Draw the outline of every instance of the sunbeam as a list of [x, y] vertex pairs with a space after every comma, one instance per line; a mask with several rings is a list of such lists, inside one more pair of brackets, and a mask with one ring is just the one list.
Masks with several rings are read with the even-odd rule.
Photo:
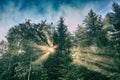
[[45, 36], [46, 40], [47, 41], [43, 41], [47, 44], [45, 45], [36, 45], [36, 47], [42, 51], [43, 55], [40, 56], [37, 60], [32, 63], [34, 64], [38, 64], [43, 62], [43, 61], [47, 60], [50, 54], [54, 54], [56, 50], [57, 46], [52, 44], [54, 43], [53, 42], [50, 38], [47, 32], [43, 32]]
[[107, 53], [99, 53], [103, 51], [99, 51], [102, 49], [100, 49], [95, 52], [90, 48], [86, 48], [88, 47], [84, 48], [74, 47], [72, 50], [72, 52], [75, 54], [72, 54], [73, 62], [73, 64], [78, 65], [84, 66], [85, 67], [89, 69], [90, 70], [92, 70], [100, 73], [104, 75], [110, 75], [111, 73], [111, 71], [109, 71], [110, 69], [114, 70], [115, 69], [114, 64], [115, 63], [113, 58], [111, 57], [112, 58], [108, 57], [107, 57], [103, 55]]

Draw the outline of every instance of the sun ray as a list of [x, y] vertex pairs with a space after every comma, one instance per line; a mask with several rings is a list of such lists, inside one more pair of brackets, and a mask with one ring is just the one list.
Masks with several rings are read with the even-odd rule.
[[46, 39], [46, 43], [45, 41], [46, 45], [36, 45], [36, 47], [42, 51], [43, 55], [40, 56], [37, 60], [32, 63], [34, 64], [39, 64], [43, 62], [48, 59], [48, 58], [50, 54], [54, 54], [56, 50], [57, 46], [52, 44], [54, 43], [53, 42], [50, 38], [47, 32], [44, 32], [45, 37]]

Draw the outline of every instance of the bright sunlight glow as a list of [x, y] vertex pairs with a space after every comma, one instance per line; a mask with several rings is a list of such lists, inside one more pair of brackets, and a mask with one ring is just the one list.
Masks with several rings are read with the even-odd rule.
[[47, 60], [50, 54], [54, 54], [56, 50], [57, 46], [52, 44], [54, 43], [53, 42], [50, 38], [47, 32], [44, 32], [46, 39], [47, 40], [46, 45], [37, 45], [36, 47], [40, 49], [43, 53], [43, 55], [38, 58], [34, 63], [33, 61], [33, 64], [37, 64], [41, 63], [46, 60]]

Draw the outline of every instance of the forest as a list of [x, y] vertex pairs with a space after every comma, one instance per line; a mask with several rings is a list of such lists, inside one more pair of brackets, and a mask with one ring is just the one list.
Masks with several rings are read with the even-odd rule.
[[60, 17], [56, 27], [53, 23], [49, 24], [47, 22], [47, 20], [43, 20], [39, 23], [32, 23], [29, 19], [24, 22], [14, 26], [10, 28], [6, 36], [7, 41], [4, 40], [0, 41], [0, 80], [120, 80], [120, 6], [117, 2], [113, 2], [112, 7], [112, 12], [108, 12], [105, 16], [104, 18], [100, 15], [97, 14], [91, 9], [88, 13], [83, 21], [83, 25], [78, 25], [76, 30], [72, 35], [68, 30], [68, 26], [63, 22], [65, 21], [64, 17]]

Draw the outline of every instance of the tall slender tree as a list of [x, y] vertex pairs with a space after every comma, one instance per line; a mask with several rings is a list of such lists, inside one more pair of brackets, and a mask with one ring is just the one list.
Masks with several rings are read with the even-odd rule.
[[102, 28], [103, 28], [103, 24], [102, 21], [101, 16], [99, 16], [94, 12], [93, 12], [92, 8], [88, 14], [88, 16], [86, 16], [86, 19], [84, 21], [86, 28], [87, 32], [86, 30], [88, 38], [90, 43], [88, 44], [90, 45], [92, 45], [101, 46], [99, 45], [104, 43], [105, 44], [106, 37], [104, 32]]
[[45, 68], [49, 70], [47, 70], [48, 72], [48, 76], [50, 79], [51, 80], [64, 80], [62, 79], [66, 80], [67, 74], [69, 71], [69, 66], [72, 60], [71, 61], [70, 54], [71, 42], [70, 35], [67, 29], [67, 27], [64, 23], [64, 19], [62, 18], [60, 18], [60, 19], [57, 30], [55, 32], [53, 38], [55, 42], [53, 43], [59, 47], [57, 49], [55, 55], [51, 56], [44, 64]]
[[114, 49], [115, 49], [117, 54], [119, 54], [120, 52], [120, 5], [116, 4], [118, 3], [113, 2], [112, 8], [113, 6], [113, 12], [107, 14], [106, 16], [108, 21], [112, 28], [109, 35], [110, 39], [110, 40], [112, 43], [111, 47], [113, 44]]
[[120, 79], [119, 75], [120, 73], [120, 68], [119, 70], [120, 64], [120, 5], [117, 3], [113, 2], [112, 7], [113, 12], [108, 13], [106, 16], [107, 20], [110, 25], [109, 27], [111, 28], [108, 32], [110, 45], [110, 47], [111, 45], [110, 50], [113, 55], [113, 59], [114, 57], [116, 69], [118, 73], [117, 72], [116, 76], [117, 74], [116, 79]]

